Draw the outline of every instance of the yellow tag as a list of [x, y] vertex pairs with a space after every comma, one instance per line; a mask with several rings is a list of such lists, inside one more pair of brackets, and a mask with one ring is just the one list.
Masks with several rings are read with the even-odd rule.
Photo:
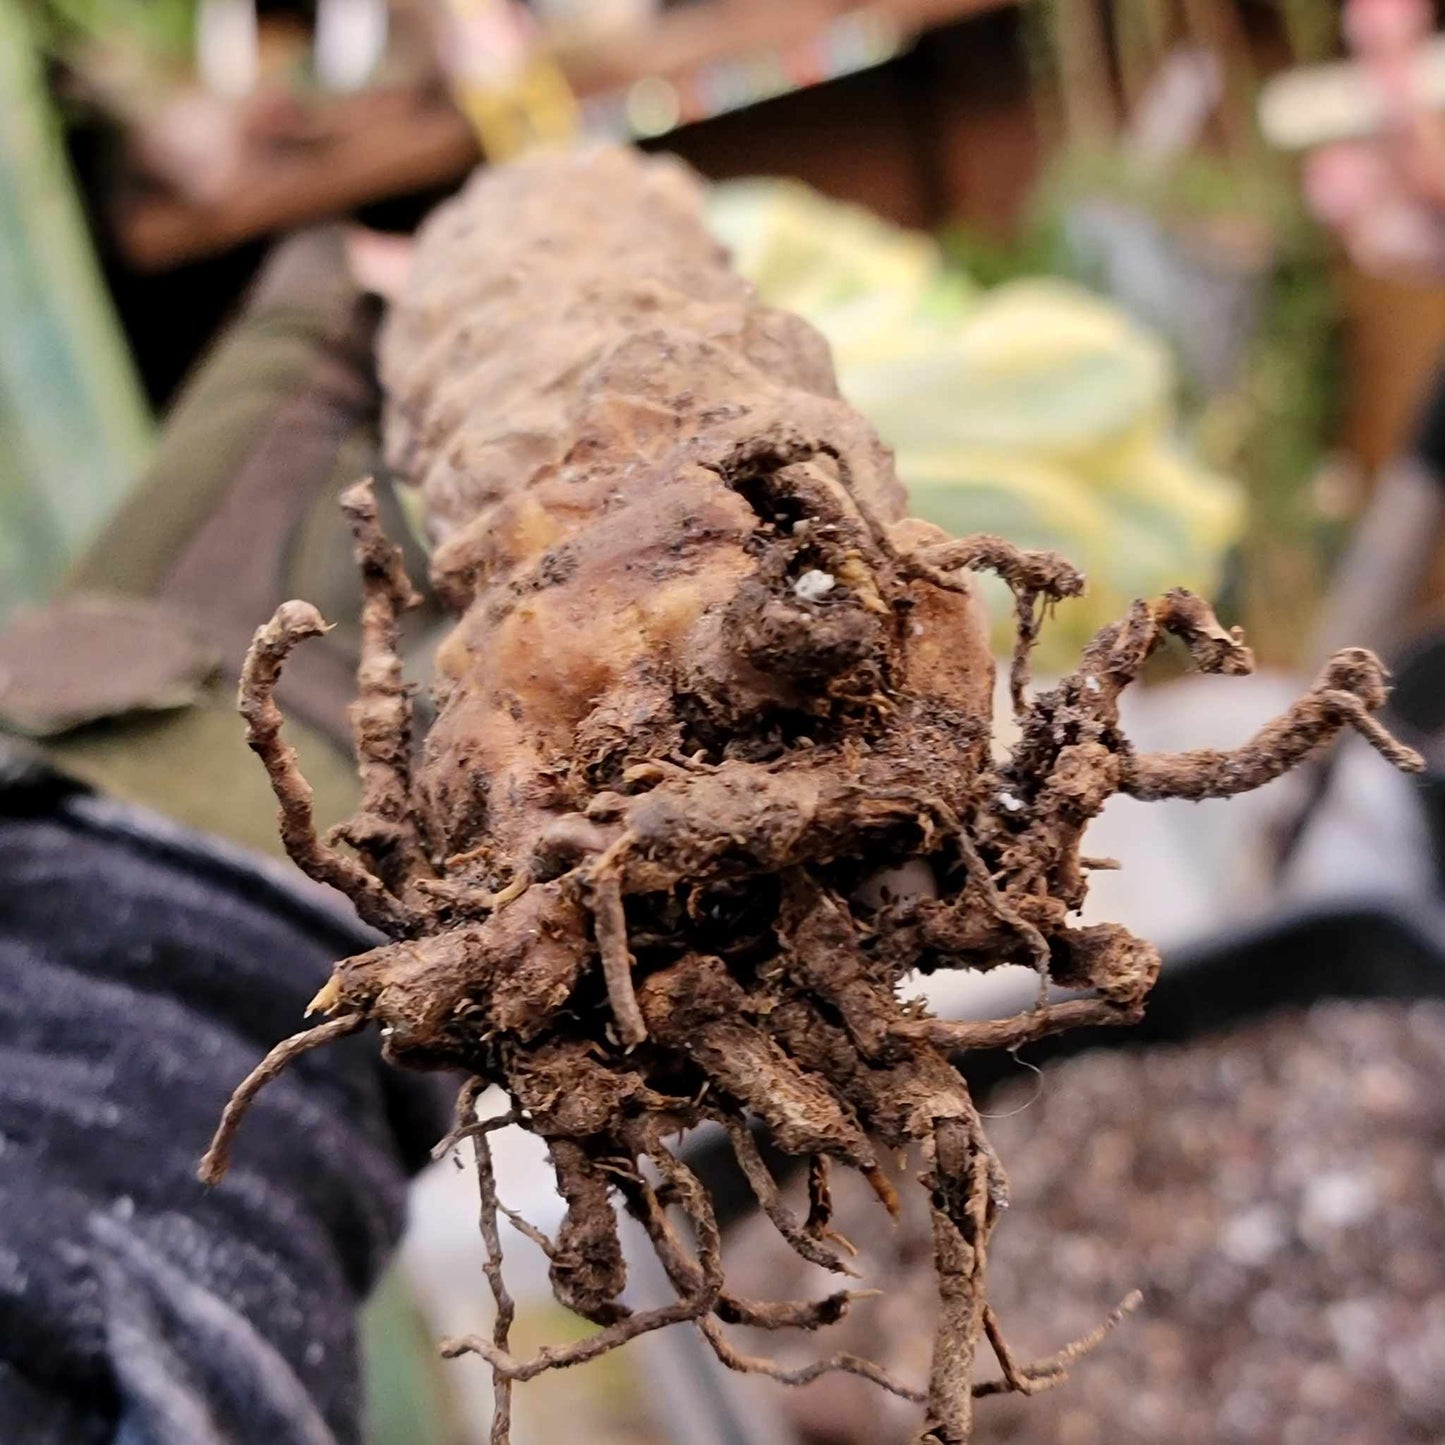
[[581, 110], [564, 72], [547, 50], [539, 31], [524, 7], [509, 0], [447, 0], [453, 42], [445, 58], [455, 99], [476, 132], [487, 159], [501, 163], [533, 147], [568, 143], [577, 135], [581, 122]]

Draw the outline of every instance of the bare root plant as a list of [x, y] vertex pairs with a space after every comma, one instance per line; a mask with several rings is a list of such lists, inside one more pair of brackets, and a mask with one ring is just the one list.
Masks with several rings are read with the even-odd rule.
[[[675, 165], [614, 152], [536, 160], [480, 176], [423, 231], [411, 293], [390, 318], [382, 350], [391, 462], [422, 489], [436, 539], [434, 580], [461, 617], [436, 654], [436, 720], [417, 754], [397, 623], [416, 596], [364, 483], [344, 499], [366, 590], [355, 738], [363, 788], [358, 814], [322, 839], [272, 694], [287, 655], [326, 625], [308, 604], [289, 602], [255, 636], [239, 704], [280, 803], [284, 842], [303, 871], [343, 892], [390, 943], [340, 962], [312, 1006], [330, 1020], [282, 1043], [238, 1089], [201, 1169], [208, 1182], [224, 1174], [237, 1124], [258, 1089], [303, 1051], [374, 1023], [393, 1062], [466, 1071], [452, 1138], [475, 1149], [494, 1328], [443, 1346], [484, 1358], [497, 1382], [493, 1445], [508, 1441], [512, 1387], [670, 1325], [691, 1322], [725, 1366], [795, 1384], [850, 1371], [923, 1407], [922, 1442], [968, 1441], [976, 1397], [1052, 1388], [1137, 1300], [1132, 1296], [1093, 1334], [1038, 1362], [1015, 1358], [986, 1299], [986, 1253], [1008, 1186], [953, 1057], [1080, 1026], [1137, 1021], [1160, 966], [1156, 950], [1118, 926], [1076, 924], [1092, 862], [1079, 851], [1085, 829], [1110, 797], [1216, 799], [1260, 787], [1350, 728], [1403, 769], [1421, 765], [1377, 724], [1385, 677], [1370, 653], [1342, 651], [1289, 712], [1233, 752], [1138, 753], [1119, 729], [1119, 695], [1170, 636], [1204, 673], [1247, 673], [1252, 655], [1197, 596], [1172, 591], [1101, 631], [1063, 681], [1030, 698], [1028, 656], [1045, 611], [1083, 588], [1067, 561], [983, 535], [957, 540], [907, 516], [888, 453], [837, 393], [825, 345], [802, 321], [762, 308], [700, 225], [696, 184]], [[837, 1353], [799, 1371], [739, 1352], [727, 1326], [822, 1331], [860, 1301], [847, 1286], [818, 1300], [751, 1300], [729, 1291], [711, 1199], [669, 1141], [708, 1120], [723, 1127], [763, 1211], [798, 1255], [850, 1280], [848, 1244], [830, 1229], [829, 1168], [860, 1170], [886, 1210], [897, 1206], [879, 1151], [921, 1150], [940, 1300], [929, 1380], [900, 1382], [866, 1359]], [[516, 1357], [498, 1233], [504, 1216], [547, 1254], [556, 1298], [597, 1327], [581, 1342]], [[1039, 1002], [1011, 1019], [950, 1023], [899, 997], [906, 975], [1013, 963], [1038, 970]], [[488, 1135], [514, 1123], [545, 1139], [566, 1215], [552, 1239], [499, 1201]], [[991, 750], [993, 665], [971, 573], [998, 574], [1017, 598], [1018, 640], [1010, 681], [1021, 736], [1004, 758]], [[649, 1309], [627, 1304], [619, 1209], [642, 1225], [676, 1297]], [[758, 1139], [807, 1164], [808, 1212], [795, 1213], [766, 1164]], [[478, 1096], [495, 1085], [511, 1103], [501, 1117], [478, 1119]], [[976, 1356], [987, 1345], [1002, 1373], [980, 1381]]]

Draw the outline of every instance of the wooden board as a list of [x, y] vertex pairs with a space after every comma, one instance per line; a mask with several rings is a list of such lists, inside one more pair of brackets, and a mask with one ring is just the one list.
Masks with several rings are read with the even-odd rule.
[[[482, 158], [466, 120], [449, 104], [438, 102], [399, 117], [392, 106], [369, 120], [363, 107], [354, 107], [354, 120], [343, 133], [307, 146], [258, 153], [246, 159], [224, 200], [210, 204], [136, 187], [120, 194], [113, 211], [119, 246], [130, 264], [141, 270], [159, 270], [219, 252], [256, 237], [345, 212], [370, 202], [446, 184], [460, 177]], [[787, 5], [750, 0], [702, 0], [664, 13], [643, 33], [602, 43], [559, 57], [583, 100], [619, 93], [640, 80], [655, 78], [681, 84], [701, 69], [741, 57], [786, 51], [849, 14], [867, 14], [895, 27], [902, 44], [929, 28], [1012, 5], [1017, 0], [879, 0], [863, 7], [846, 0], [790, 0]]]

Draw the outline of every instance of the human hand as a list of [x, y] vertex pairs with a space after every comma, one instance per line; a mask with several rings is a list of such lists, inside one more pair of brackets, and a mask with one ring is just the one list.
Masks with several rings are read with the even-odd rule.
[[1445, 274], [1445, 121], [1424, 103], [1417, 81], [1417, 61], [1433, 25], [1433, 11], [1427, 0], [1348, 0], [1343, 19], [1346, 40], [1384, 102], [1385, 126], [1378, 136], [1325, 146], [1310, 155], [1304, 170], [1305, 199], [1313, 213], [1338, 235], [1356, 264], [1370, 272]]
[[405, 285], [410, 274], [414, 245], [413, 237], [380, 232], [358, 225], [351, 225], [346, 228], [344, 243], [348, 266], [353, 278], [362, 289], [388, 302], [394, 301]]

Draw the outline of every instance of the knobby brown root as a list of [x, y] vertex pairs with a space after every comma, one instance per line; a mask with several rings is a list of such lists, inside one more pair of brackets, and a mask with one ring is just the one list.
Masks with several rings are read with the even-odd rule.
[[[488, 1280], [496, 1304], [492, 1334], [447, 1341], [442, 1352], [482, 1356], [497, 1381], [492, 1445], [509, 1441], [512, 1385], [588, 1361], [655, 1329], [693, 1321], [724, 1366], [796, 1386], [843, 1371], [928, 1408], [922, 1441], [958, 1445], [969, 1440], [976, 1398], [1051, 1388], [1139, 1302], [1133, 1295], [1099, 1329], [1043, 1361], [1018, 1363], [986, 1301], [987, 1239], [996, 1221], [1003, 1185], [975, 1112], [944, 1119], [917, 1112], [910, 1086], [875, 1070], [900, 1050], [1014, 1047], [1069, 1028], [1137, 1021], [1158, 968], [1152, 949], [1112, 926], [1070, 930], [1039, 891], [1085, 863], [1076, 850], [1083, 826], [1114, 790], [1145, 797], [1220, 797], [1262, 785], [1352, 725], [1398, 767], [1420, 766], [1370, 715], [1384, 699], [1384, 673], [1367, 653], [1341, 653], [1299, 703], [1238, 750], [1137, 756], [1117, 733], [1117, 696], [1167, 631], [1177, 634], [1206, 670], [1245, 671], [1249, 653], [1189, 594], [1172, 594], [1099, 634], [1079, 671], [1026, 709], [1022, 742], [960, 820], [951, 801], [920, 791], [912, 805], [919, 851], [936, 878], [958, 877], [957, 896], [906, 900], [871, 920], [872, 953], [857, 930], [867, 919], [833, 890], [819, 895], [817, 863], [841, 844], [809, 837], [820, 816], [884, 808], [891, 827], [907, 817], [875, 787], [849, 804], [810, 784], [802, 808], [770, 771], [749, 774], [734, 806], [728, 768], [654, 767], [646, 822], [625, 799], [591, 812], [623, 829], [598, 835], [610, 861], [580, 873], [576, 891], [590, 909], [606, 1014], [591, 1038], [593, 1077], [558, 1075], [552, 1089], [580, 1091], [545, 1121], [534, 1112], [529, 1089], [494, 1066], [461, 1091], [455, 1127], [440, 1149], [473, 1140]], [[864, 1131], [924, 1144], [941, 1303], [933, 1367], [926, 1390], [893, 1379], [877, 1364], [845, 1352], [793, 1370], [736, 1349], [722, 1332], [725, 1322], [763, 1328], [822, 1329], [871, 1292], [845, 1292], [815, 1301], [746, 1301], [725, 1290], [711, 1209], [692, 1175], [659, 1141], [659, 1128], [720, 1121], [761, 1207], [792, 1250], [828, 1270], [853, 1275], [829, 1226], [828, 1160], [862, 1169], [888, 1204], [893, 1199]], [[648, 972], [640, 994], [628, 931], [628, 899], [666, 883], [729, 878], [704, 830], [709, 818], [726, 828], [726, 848], [779, 866], [793, 850], [778, 927], [795, 930], [802, 972], [763, 969], [749, 988], [720, 957], [686, 956]], [[473, 918], [506, 909], [527, 891], [533, 865], [515, 865], [513, 885], [494, 894], [441, 877], [424, 879], [406, 908], [377, 877], [315, 838], [305, 786], [279, 739], [273, 692], [282, 657], [322, 625], [310, 610], [291, 603], [257, 636], [242, 689], [251, 735], [272, 776], [291, 853], [312, 875], [335, 883], [394, 931], [447, 932], [446, 911], [480, 892], [486, 901], [458, 915]], [[1037, 967], [1042, 981], [1095, 989], [1096, 997], [1041, 1004], [1011, 1019], [954, 1023], [904, 1011], [893, 990], [904, 970], [888, 949], [917, 934], [945, 954], [963, 916], [972, 930], [956, 961], [975, 967], [1018, 956]], [[411, 727], [393, 658], [395, 609], [376, 603], [372, 701], [358, 710], [358, 746], [368, 787], [359, 818], [391, 819], [412, 785], [395, 749]], [[601, 1327], [587, 1339], [519, 1361], [507, 1343], [515, 1309], [502, 1277], [501, 1217], [548, 1255], [558, 1298]], [[375, 983], [358, 993], [341, 970], [317, 1002], [340, 1016], [280, 1044], [236, 1091], [200, 1171], [213, 1184], [225, 1173], [236, 1128], [259, 1089], [300, 1053], [377, 1021], [416, 1026], [411, 1018], [389, 1019]], [[569, 1213], [555, 1242], [499, 1201], [487, 1134], [510, 1125], [538, 1128], [548, 1139]], [[618, 1299], [626, 1280], [608, 1185], [649, 1235], [679, 1296], [674, 1303], [634, 1312]], [[768, 1026], [797, 977], [806, 996], [840, 1010], [858, 1051], [831, 1062], [792, 1055], [789, 1031]], [[352, 826], [342, 834], [400, 889], [421, 847], [417, 827]], [[754, 1126], [807, 1163], [809, 1214], [801, 1221], [787, 1205], [752, 1136]], [[475, 1119], [479, 1092], [493, 1080], [511, 1091], [516, 1106], [492, 1120]], [[988, 544], [946, 552], [939, 566], [1000, 565], [1010, 554]], [[998, 1357], [1003, 1379], [977, 1382], [973, 1363], [984, 1338]], [[665, 1200], [682, 1208], [699, 1242], [694, 1258], [667, 1217]], [[362, 559], [391, 556], [367, 530], [364, 493], [351, 506], [364, 517]], [[678, 1071], [699, 1070], [704, 1089], [692, 1098], [674, 1093]], [[871, 1067], [871, 1100], [848, 1085], [849, 1071]], [[647, 1184], [639, 1167], [649, 1159], [664, 1175], [662, 1192]], [[785, 846], [767, 831], [791, 805]], [[630, 887], [626, 858], [637, 855], [644, 882]], [[570, 1034], [560, 1018], [538, 1036], [556, 1041]], [[474, 1065], [480, 1056], [463, 1041], [455, 1056]], [[432, 919], [412, 923], [419, 900]]]
[[1046, 611], [1059, 601], [1083, 595], [1084, 577], [1072, 564], [1054, 552], [1022, 550], [998, 536], [982, 534], [940, 544], [915, 555], [907, 564], [914, 573], [940, 585], [951, 585], [946, 574], [959, 570], [992, 572], [1008, 585], [1015, 598], [1016, 641], [1010, 668], [1010, 696], [1015, 713], [1022, 716], [1027, 704], [1027, 690], [1031, 674], [1031, 657]]
[[1385, 700], [1385, 672], [1376, 657], [1362, 649], [1346, 649], [1331, 659], [1310, 691], [1279, 718], [1266, 725], [1252, 740], [1230, 753], [1206, 748], [1175, 754], [1138, 754], [1125, 764], [1120, 790], [1140, 799], [1184, 798], [1193, 800], [1226, 797], [1260, 788], [1299, 764], [1347, 728], [1353, 728], [1392, 765], [1409, 772], [1421, 771], [1424, 762], [1416, 752], [1395, 740], [1370, 713]]
[[406, 931], [410, 920], [400, 901], [386, 889], [382, 881], [353, 859], [328, 846], [316, 835], [311, 788], [300, 771], [295, 750], [281, 740], [283, 717], [273, 695], [285, 660], [299, 643], [329, 630], [319, 612], [307, 602], [291, 601], [283, 604], [268, 623], [259, 629], [246, 658], [238, 694], [238, 708], [247, 726], [246, 741], [265, 766], [278, 802], [281, 838], [290, 857], [314, 880], [331, 885], [351, 899], [362, 919], [385, 932], [396, 934]]
[[363, 795], [356, 815], [333, 830], [333, 837], [354, 847], [368, 868], [395, 894], [401, 895], [412, 877], [431, 873], [421, 843], [411, 793], [412, 703], [399, 651], [399, 621], [401, 614], [422, 602], [407, 575], [400, 548], [390, 543], [381, 530], [372, 484], [369, 480], [348, 489], [340, 501], [352, 530], [363, 587], [358, 697], [350, 710]]
[[629, 950], [620, 881], [616, 877], [608, 876], [599, 880], [594, 887], [592, 900], [598, 949], [608, 996], [617, 1033], [622, 1043], [629, 1046], [642, 1042], [648, 1034], [632, 981], [633, 958]]
[[[257, 635], [243, 674], [239, 704], [278, 799], [286, 849], [308, 875], [341, 889], [394, 942], [340, 963], [313, 1005], [332, 1020], [277, 1047], [235, 1093], [201, 1169], [208, 1183], [224, 1174], [236, 1127], [257, 1091], [301, 1052], [376, 1023], [392, 1061], [467, 1074], [448, 1146], [473, 1140], [494, 1326], [442, 1347], [485, 1359], [498, 1386], [492, 1445], [506, 1445], [514, 1384], [589, 1361], [654, 1329], [693, 1323], [724, 1366], [796, 1385], [842, 1370], [923, 1406], [925, 1442], [965, 1445], [978, 1397], [1050, 1388], [1138, 1302], [1132, 1297], [1097, 1331], [1042, 1362], [1016, 1362], [987, 1303], [988, 1240], [1007, 1202], [1007, 1184], [952, 1054], [1139, 1018], [1159, 970], [1158, 953], [1117, 926], [1076, 924], [1095, 860], [1080, 851], [1087, 827], [1111, 796], [1221, 798], [1267, 783], [1349, 727], [1405, 770], [1421, 764], [1377, 723], [1386, 677], [1370, 653], [1342, 651], [1295, 707], [1238, 749], [1138, 755], [1119, 727], [1119, 695], [1171, 636], [1201, 672], [1239, 675], [1253, 666], [1244, 640], [1184, 590], [1133, 605], [1056, 685], [1028, 696], [1030, 654], [1047, 610], [1081, 592], [1082, 576], [1062, 558], [982, 536], [954, 540], [908, 516], [886, 451], [837, 394], [825, 348], [801, 321], [761, 309], [701, 227], [695, 190], [667, 165], [612, 153], [493, 169], [429, 227], [418, 252], [414, 297], [393, 314], [382, 354], [391, 460], [423, 487], [437, 538], [434, 579], [463, 615], [436, 655], [436, 718], [418, 754], [397, 647], [399, 618], [415, 596], [365, 485], [344, 499], [364, 580], [361, 680], [353, 718], [363, 787], [359, 813], [323, 842], [273, 697], [282, 664], [298, 642], [325, 629], [313, 607], [288, 602]], [[735, 1349], [724, 1326], [819, 1331], [866, 1303], [867, 1290], [771, 1302], [728, 1291], [707, 1191], [664, 1140], [706, 1123], [724, 1128], [761, 1209], [791, 1250], [845, 1276], [852, 1247], [831, 1229], [830, 1168], [858, 1169], [888, 1209], [898, 1198], [879, 1161], [909, 1149], [923, 1159], [940, 1301], [928, 1381], [911, 1385], [850, 1354], [791, 1370]], [[504, 1217], [547, 1255], [556, 1297], [598, 1328], [584, 1340], [521, 1360], [512, 1353], [500, 1230]], [[1040, 1003], [1011, 1019], [948, 1023], [900, 996], [911, 973], [1018, 963], [1038, 970]], [[489, 1134], [515, 1124], [544, 1139], [567, 1211], [552, 1240], [498, 1199]], [[1005, 759], [991, 755], [993, 665], [971, 572], [993, 571], [1013, 590], [1018, 635], [1009, 680], [1020, 736]], [[626, 1303], [619, 1212], [638, 1221], [676, 1297], [646, 1309]], [[763, 1142], [807, 1172], [807, 1215], [800, 1218], [764, 1158]], [[480, 1121], [475, 1106], [488, 1087], [506, 1096], [506, 1112]], [[986, 1341], [1004, 1373], [980, 1384], [974, 1367]], [[1050, 1003], [1049, 985], [1087, 995]]]

